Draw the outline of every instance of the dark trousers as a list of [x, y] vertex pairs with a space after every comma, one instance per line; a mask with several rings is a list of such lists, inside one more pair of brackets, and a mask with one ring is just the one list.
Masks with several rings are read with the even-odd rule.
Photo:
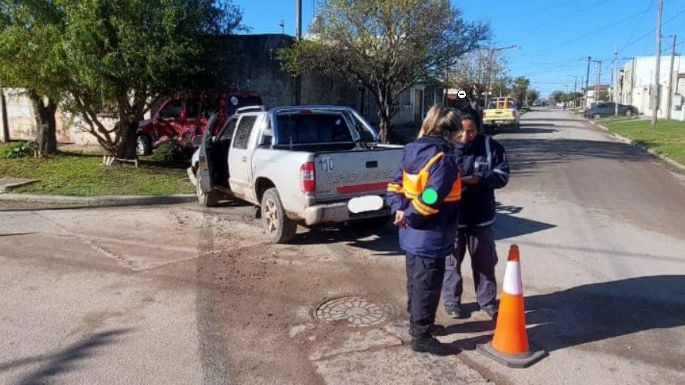
[[436, 259], [419, 257], [406, 253], [406, 260], [407, 283], [408, 305], [408, 311], [410, 315], [410, 334], [415, 338], [431, 338], [430, 330], [435, 321], [435, 317], [440, 298], [440, 292], [444, 276], [445, 266], [445, 258]]
[[442, 291], [443, 299], [446, 309], [460, 305], [461, 297], [463, 290], [463, 278], [461, 272], [461, 265], [464, 259], [467, 247], [471, 258], [471, 264], [475, 289], [478, 303], [481, 309], [496, 307], [497, 285], [495, 275], [495, 267], [498, 260], [494, 240], [492, 225], [483, 227], [476, 227], [460, 228], [457, 237], [456, 245], [454, 254], [447, 257]]

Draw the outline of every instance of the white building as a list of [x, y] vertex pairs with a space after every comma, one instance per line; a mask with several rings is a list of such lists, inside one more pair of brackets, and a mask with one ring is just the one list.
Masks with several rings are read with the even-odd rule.
[[[656, 65], [656, 56], [636, 57], [629, 61], [620, 72], [618, 82], [619, 101], [623, 104], [633, 105], [642, 113], [651, 117], [653, 113], [652, 98], [654, 87], [654, 77]], [[660, 98], [658, 113], [658, 118], [668, 118], [685, 121], [685, 56], [675, 56], [671, 81], [672, 92], [670, 96], [668, 91], [671, 66], [671, 56], [662, 56], [660, 66], [659, 94]]]

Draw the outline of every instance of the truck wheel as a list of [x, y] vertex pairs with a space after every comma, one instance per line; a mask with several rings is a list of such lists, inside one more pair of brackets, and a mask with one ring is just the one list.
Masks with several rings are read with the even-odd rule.
[[624, 114], [626, 116], [632, 116], [632, 111], [629, 109], [627, 109]]
[[593, 114], [592, 118], [596, 120], [601, 118], [601, 115], [597, 113], [596, 113], [594, 114]]
[[152, 152], [152, 147], [150, 139], [147, 135], [141, 134], [143, 135], [138, 135], [136, 138], [136, 151], [138, 156], [150, 155]]
[[294, 237], [297, 229], [297, 224], [286, 216], [279, 196], [277, 192], [276, 188], [270, 188], [264, 192], [261, 202], [261, 215], [263, 228], [267, 236], [272, 243], [286, 243]]
[[196, 184], [196, 195], [198, 199], [199, 204], [204, 207], [212, 207], [217, 206], [219, 201], [221, 197], [221, 194], [215, 191], [207, 193], [203, 192], [201, 188], [201, 172], [196, 174], [197, 179]]

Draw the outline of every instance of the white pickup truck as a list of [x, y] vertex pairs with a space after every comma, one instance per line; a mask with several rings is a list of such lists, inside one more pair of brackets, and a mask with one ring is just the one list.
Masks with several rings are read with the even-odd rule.
[[188, 173], [196, 188], [199, 204], [206, 206], [216, 205], [221, 198], [240, 199], [260, 207], [260, 213], [264, 230], [271, 241], [277, 243], [287, 242], [295, 235], [298, 224], [311, 225], [364, 220], [366, 225], [387, 223], [390, 214], [382, 199], [393, 173], [401, 163], [403, 146], [378, 144], [378, 134], [354, 109], [337, 106], [295, 106], [275, 108], [268, 111], [253, 107], [242, 109], [217, 130], [215, 118], [211, 117], [199, 148], [192, 158]]

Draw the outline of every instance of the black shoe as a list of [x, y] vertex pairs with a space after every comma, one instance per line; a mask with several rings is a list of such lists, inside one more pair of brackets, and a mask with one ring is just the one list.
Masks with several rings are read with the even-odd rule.
[[445, 308], [445, 311], [448, 317], [455, 319], [460, 319], [469, 318], [469, 314], [463, 310], [461, 308], [459, 305], [455, 305], [457, 306], [452, 306], [448, 308]]
[[423, 353], [428, 353], [438, 355], [442, 355], [449, 354], [449, 351], [447, 345], [443, 344], [439, 341], [433, 337], [428, 338], [413, 338], [411, 342], [411, 349], [416, 352]]
[[[429, 327], [428, 331], [429, 335], [434, 336], [440, 336], [445, 335], [446, 330], [444, 326], [434, 324]], [[413, 339], [422, 338], [422, 336], [425, 336], [425, 332], [420, 332], [410, 329], [409, 334], [412, 338]]]

